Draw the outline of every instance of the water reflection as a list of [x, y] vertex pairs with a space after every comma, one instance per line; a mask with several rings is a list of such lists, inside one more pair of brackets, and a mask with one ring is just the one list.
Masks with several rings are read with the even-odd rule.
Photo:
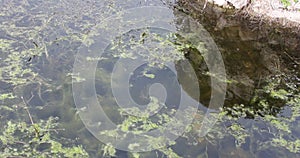
[[[45, 119], [51, 116], [58, 116], [65, 131], [59, 132], [60, 136], [78, 140], [76, 144], [83, 144], [86, 149], [92, 157], [98, 157], [102, 154], [101, 145], [86, 129], [78, 118], [72, 96], [71, 80], [77, 77], [72, 71], [76, 51], [95, 25], [100, 22], [106, 17], [125, 9], [146, 5], [165, 6], [166, 2], [157, 1], [73, 1], [64, 0], [59, 2], [53, 1], [1, 1], [0, 56], [2, 62], [0, 63], [2, 74], [0, 80], [1, 95], [11, 91], [18, 97], [11, 100], [1, 100], [1, 104], [12, 105], [19, 105], [21, 95], [27, 100], [35, 119]], [[291, 65], [286, 63], [276, 51], [278, 47], [271, 47], [260, 41], [240, 39], [236, 27], [228, 27], [221, 31], [213, 31], [214, 27], [205, 28], [211, 31], [220, 48], [225, 61], [226, 69], [230, 79], [226, 82], [230, 85], [227, 92], [226, 109], [229, 113], [224, 117], [206, 137], [197, 137], [201, 123], [197, 122], [201, 120], [206, 109], [202, 107], [193, 124], [194, 131], [185, 134], [170, 148], [181, 157], [251, 157], [255, 156], [260, 157], [274, 156], [281, 157], [295, 157], [298, 151], [296, 142], [299, 138], [299, 117], [290, 115], [297, 110], [297, 94], [299, 97], [299, 74], [289, 75], [291, 74], [276, 75], [284, 68], [295, 70]], [[161, 100], [166, 99], [166, 106], [171, 109], [176, 107], [179, 100], [178, 87], [172, 85], [180, 83], [184, 85], [183, 89], [188, 93], [195, 90], [190, 85], [188, 76], [183, 75], [188, 69], [181, 65], [180, 60], [174, 64], [174, 70], [180, 75], [179, 79], [165, 67], [161, 69], [155, 69], [145, 64], [134, 71], [129, 81], [131, 95], [135, 102], [142, 105], [150, 103], [151, 89], [150, 84], [158, 82], [174, 89], [160, 87], [152, 89], [154, 94], [165, 90], [166, 96], [155, 96]], [[110, 97], [112, 93], [106, 73], [112, 73], [115, 59], [111, 51], [107, 51], [106, 61], [98, 64], [98, 69], [96, 73], [95, 89], [105, 111], [111, 119], [118, 123], [122, 122], [121, 116], [115, 112], [118, 108], [114, 100]], [[200, 102], [207, 106], [211, 97], [210, 74], [207, 74], [208, 68], [198, 50], [189, 47], [183, 57], [189, 60], [198, 76], [200, 88]], [[178, 19], [178, 27], [183, 30], [196, 29], [188, 24], [186, 14], [175, 9], [174, 14]], [[1, 110], [1, 122], [5, 122], [9, 119], [18, 119], [21, 109], [15, 113]], [[148, 153], [144, 153], [145, 157], [158, 157], [170, 154], [165, 150], [159, 150]], [[293, 144], [292, 149], [288, 150], [280, 145], [272, 146], [271, 143], [285, 144], [283, 137], [287, 137], [288, 143]], [[129, 156], [128, 152], [117, 151], [117, 157]], [[199, 95], [188, 94], [198, 101]], [[175, 54], [167, 54], [165, 58], [175, 55], [172, 59], [177, 58]], [[273, 75], [270, 80], [266, 83], [267, 75]], [[32, 58], [29, 65], [28, 63], [28, 58]], [[163, 32], [156, 31], [157, 35]], [[287, 119], [294, 121], [289, 123]], [[23, 71], [27, 73], [21, 75]], [[281, 108], [287, 104], [289, 106]], [[291, 152], [294, 148], [295, 153]]]

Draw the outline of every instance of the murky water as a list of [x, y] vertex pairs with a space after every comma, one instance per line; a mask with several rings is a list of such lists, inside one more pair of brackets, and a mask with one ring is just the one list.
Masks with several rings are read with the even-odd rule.
[[[245, 40], [246, 34], [241, 39], [241, 32], [235, 25], [218, 31], [208, 20], [198, 19], [199, 23], [181, 10], [175, 2], [163, 1], [73, 1], [69, 0], [55, 1], [17, 1], [1, 1], [0, 14], [0, 70], [1, 74], [0, 81], [0, 108], [1, 129], [7, 125], [8, 120], [16, 121], [25, 120], [30, 126], [31, 122], [26, 111], [22, 106], [26, 104], [34, 121], [46, 120], [51, 116], [58, 117], [59, 129], [52, 133], [54, 139], [67, 146], [80, 145], [87, 151], [90, 157], [133, 157], [137, 155], [121, 150], [115, 150], [98, 140], [98, 136], [106, 136], [104, 141], [111, 140], [111, 144], [130, 149], [137, 148], [134, 137], [125, 134], [131, 130], [135, 135], [141, 131], [155, 131], [158, 127], [169, 123], [171, 117], [179, 117], [171, 129], [164, 130], [161, 134], [179, 132], [181, 136], [174, 141], [154, 139], [159, 137], [153, 132], [151, 136], [138, 141], [138, 146], [158, 146], [163, 142], [172, 145], [148, 152], [140, 153], [140, 157], [207, 157], [211, 158], [226, 157], [297, 157], [300, 151], [299, 103], [299, 66], [296, 59], [292, 62], [282, 52], [289, 53], [286, 48], [280, 48], [265, 41], [257, 40]], [[215, 104], [210, 104], [211, 99], [222, 97], [223, 87], [214, 87], [210, 85], [216, 81], [227, 84], [226, 94], [223, 108]], [[225, 67], [216, 67], [221, 63], [218, 57], [211, 55], [214, 47], [208, 44], [211, 39], [215, 41], [222, 55]], [[151, 16], [155, 17], [152, 24], [160, 27], [147, 27], [135, 22]], [[93, 101], [97, 101], [108, 118], [117, 126], [113, 129], [94, 105]], [[206, 123], [215, 125], [204, 137], [203, 120], [207, 113], [211, 114]], [[125, 12], [146, 6], [154, 8], [148, 13], [146, 7], [138, 12]], [[211, 70], [221, 70], [226, 69], [226, 79]], [[4, 149], [10, 147], [1, 141], [0, 154], [7, 154]], [[127, 21], [124, 26], [130, 29], [121, 30], [117, 24]], [[188, 125], [185, 133], [175, 130]], [[212, 35], [210, 40], [207, 35], [204, 28]], [[161, 19], [171, 19], [171, 21], [154, 21]], [[180, 107], [179, 114], [173, 112]], [[82, 70], [72, 70], [76, 66]], [[212, 65], [207, 63], [214, 58]], [[86, 115], [84, 111], [92, 111]], [[43, 150], [48, 147], [38, 147]], [[160, 8], [156, 12], [155, 7]]]

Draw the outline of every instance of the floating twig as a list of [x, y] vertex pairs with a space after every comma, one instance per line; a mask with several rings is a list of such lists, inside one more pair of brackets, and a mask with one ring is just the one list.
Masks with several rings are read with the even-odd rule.
[[38, 128], [37, 127], [37, 126], [34, 122], [29, 110], [27, 106], [27, 102], [24, 100], [23, 95], [21, 98], [24, 104], [24, 108], [28, 115], [32, 126], [33, 126], [34, 129], [36, 134], [36, 137], [40, 139], [41, 140], [43, 139], [40, 137], [42, 137]]

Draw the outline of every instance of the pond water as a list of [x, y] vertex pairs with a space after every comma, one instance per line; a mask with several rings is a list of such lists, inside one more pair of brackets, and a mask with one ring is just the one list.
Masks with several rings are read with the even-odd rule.
[[233, 157], [299, 157], [300, 149], [300, 131], [299, 58], [292, 56], [293, 52], [279, 43], [255, 39], [235, 25], [220, 29], [207, 17], [196, 19], [175, 1], [155, 0], [151, 1], [145, 0], [140, 1], [128, 0], [121, 1], [109, 0], [71, 0], [49, 1], [23, 0], [2, 0], [0, 4], [0, 127], [0, 157], [20, 156], [25, 157], [206, 157], [210, 158]]

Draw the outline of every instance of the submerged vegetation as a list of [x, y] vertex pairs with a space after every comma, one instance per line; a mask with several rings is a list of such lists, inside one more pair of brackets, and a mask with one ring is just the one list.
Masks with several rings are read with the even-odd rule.
[[[300, 130], [295, 125], [299, 123], [300, 101], [300, 94], [296, 84], [298, 79], [294, 77], [296, 76], [283, 74], [281, 75], [273, 76], [269, 78], [266, 82], [264, 86], [260, 89], [255, 90], [254, 96], [249, 105], [235, 105], [232, 107], [225, 108], [225, 111], [235, 118], [229, 120], [235, 120], [238, 122], [242, 119], [251, 119], [256, 120], [253, 124], [245, 126], [242, 124], [238, 126], [235, 123], [234, 127], [238, 129], [243, 129], [249, 135], [255, 133], [259, 134], [266, 138], [260, 143], [264, 143], [272, 146], [275, 148], [284, 148], [288, 150], [293, 153], [298, 153], [300, 152], [298, 143], [300, 138], [294, 135], [296, 133]], [[237, 135], [236, 139], [237, 138], [242, 139], [244, 143], [246, 139], [241, 135]], [[289, 142], [287, 146], [284, 142]], [[255, 139], [255, 137], [251, 138], [249, 139]], [[262, 141], [261, 139], [256, 141]], [[233, 130], [236, 131], [241, 131], [239, 130]]]
[[23, 122], [16, 122], [8, 121], [6, 125], [4, 126], [3, 131], [0, 137], [1, 145], [1, 157], [11, 157], [15, 156], [24, 157], [39, 157], [43, 158], [50, 157], [70, 157], [68, 158], [77, 157], [79, 158], [84, 157], [88, 157], [88, 153], [85, 151], [81, 145], [74, 145], [74, 142], [70, 139], [60, 139], [56, 136], [59, 131], [57, 127], [56, 119], [51, 117], [45, 121], [41, 119], [39, 123], [32, 125], [27, 124], [29, 123]]
[[[300, 101], [299, 85], [300, 80], [295, 67], [287, 67], [288, 71], [282, 71], [264, 76], [258, 87], [254, 89], [250, 100], [237, 103], [228, 101], [220, 113], [216, 113], [212, 116], [218, 118], [218, 122], [205, 137], [200, 137], [204, 112], [200, 110], [196, 113], [193, 123], [186, 129], [184, 135], [175, 141], [168, 142], [171, 146], [164, 146], [165, 141], [163, 137], [150, 137], [144, 140], [150, 147], [159, 148], [154, 151], [143, 153], [127, 153], [116, 149], [110, 144], [103, 144], [91, 135], [85, 128], [78, 116], [76, 111], [84, 109], [76, 109], [72, 97], [71, 79], [81, 83], [85, 80], [72, 73], [72, 66], [77, 49], [81, 44], [90, 45], [94, 42], [90, 38], [97, 35], [91, 28], [102, 19], [119, 11], [121, 7], [135, 6], [135, 2], [129, 1], [120, 2], [110, 1], [71, 1], [65, 0], [60, 3], [48, 1], [38, 2], [31, 0], [16, 0], [8, 2], [0, 2], [0, 128], [0, 157], [123, 157], [185, 157], [208, 157], [208, 155], [230, 156], [261, 157], [273, 156], [280, 157], [294, 157], [300, 153]], [[157, 66], [163, 69], [163, 62], [178, 62], [183, 59], [188, 58], [199, 74], [208, 74], [198, 70], [206, 66], [196, 64], [203, 62], [203, 58], [197, 54], [196, 47], [176, 34], [160, 34], [159, 30], [153, 31], [139, 29], [128, 33], [137, 35], [135, 39], [130, 36], [115, 39], [104, 57], [87, 57], [88, 61], [102, 61], [103, 66], [108, 69], [98, 69], [95, 76], [97, 82], [95, 86], [99, 101], [106, 103], [103, 107], [108, 114], [118, 125], [118, 129], [125, 133], [129, 131], [137, 133], [153, 130], [170, 121], [175, 111], [173, 108], [163, 107], [157, 116], [151, 117], [146, 114], [159, 110], [160, 104], [157, 98], [150, 97], [147, 113], [142, 117], [128, 115], [125, 111], [140, 112], [134, 108], [124, 110], [116, 107], [113, 98], [110, 98], [108, 71], [110, 64], [114, 62], [115, 58], [135, 58], [135, 54], [126, 53], [128, 49], [136, 50], [147, 49], [141, 47], [153, 42], [167, 48], [164, 55], [149, 52], [158, 52], [154, 48], [147, 53], [141, 52], [140, 56], [149, 58], [150, 67]], [[141, 74], [149, 80], [155, 79], [157, 77], [149, 67]], [[123, 138], [115, 131], [106, 130], [99, 133], [107, 136]], [[230, 84], [242, 84], [243, 81], [231, 79], [223, 82]], [[179, 120], [172, 122], [175, 128], [181, 126], [184, 122]], [[182, 117], [191, 117], [187, 109], [181, 113]], [[139, 146], [139, 143], [130, 144], [128, 148], [133, 149]], [[235, 60], [229, 59], [229, 61], [239, 63], [239, 57]], [[201, 51], [205, 51], [205, 46], [203, 46]], [[104, 14], [99, 14], [100, 9]]]

